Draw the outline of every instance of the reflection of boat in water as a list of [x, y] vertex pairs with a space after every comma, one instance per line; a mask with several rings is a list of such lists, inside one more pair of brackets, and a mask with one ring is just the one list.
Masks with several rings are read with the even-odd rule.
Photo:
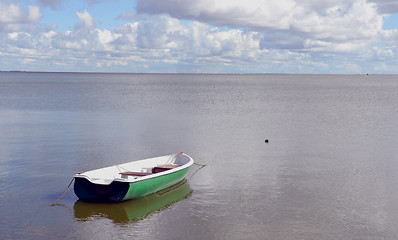
[[74, 215], [76, 220], [81, 221], [88, 221], [96, 217], [103, 217], [111, 219], [116, 223], [124, 223], [142, 219], [152, 212], [161, 210], [179, 201], [184, 199], [190, 195], [192, 191], [186, 179], [170, 187], [144, 197], [115, 204], [116, 203], [108, 203], [86, 202], [78, 199], [74, 205]]

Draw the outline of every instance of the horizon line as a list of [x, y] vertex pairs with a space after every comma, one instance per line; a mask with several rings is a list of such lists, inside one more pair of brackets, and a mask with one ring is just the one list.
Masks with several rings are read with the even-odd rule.
[[365, 76], [372, 75], [398, 75], [397, 73], [206, 73], [184, 72], [175, 73], [167, 72], [105, 72], [83, 71], [39, 71], [17, 70], [0, 70], [0, 73], [51, 73], [56, 74], [61, 73], [66, 74], [70, 73], [71, 74], [137, 74], [168, 75], [367, 75]]

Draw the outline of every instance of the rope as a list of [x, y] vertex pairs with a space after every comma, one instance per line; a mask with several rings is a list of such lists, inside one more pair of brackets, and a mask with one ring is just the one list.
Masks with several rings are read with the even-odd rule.
[[183, 154], [183, 152], [180, 152], [180, 153], [173, 155], [172, 154], [166, 163], [167, 164], [173, 164], [175, 161], [177, 156]]
[[74, 178], [72, 178], [72, 179], [68, 186], [64, 192], [55, 202], [50, 205], [50, 206], [54, 206], [66, 193], [69, 188], [74, 180]]
[[193, 164], [197, 165], [198, 166], [204, 167], [208, 165], [203, 164], [199, 164], [194, 162]]
[[132, 172], [131, 171], [123, 167], [118, 165], [114, 165], [118, 170], [121, 174], [122, 170], [121, 172], [120, 168], [128, 172]]
[[200, 164], [194, 162], [194, 165], [200, 166], [201, 167], [197, 169], [189, 178], [190, 181], [196, 173], [200, 170], [206, 166], [208, 165]]
[[172, 164], [175, 160], [175, 159], [178, 154], [174, 155], [171, 155], [167, 161], [166, 160], [166, 164]]

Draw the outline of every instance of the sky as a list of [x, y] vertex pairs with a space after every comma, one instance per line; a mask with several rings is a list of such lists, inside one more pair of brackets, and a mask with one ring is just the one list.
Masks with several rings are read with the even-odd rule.
[[398, 74], [398, 0], [191, 0], [10, 0], [0, 0], [0, 71], [90, 72], [155, 73], [290, 73], [353, 74]]

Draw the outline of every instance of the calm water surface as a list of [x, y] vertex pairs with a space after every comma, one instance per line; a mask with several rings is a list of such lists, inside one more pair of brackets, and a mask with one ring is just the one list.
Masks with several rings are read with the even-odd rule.
[[[13, 73], [0, 73], [0, 239], [269, 239], [276, 240], [311, 239], [398, 239], [398, 75], [210, 75]], [[49, 207], [63, 192], [75, 173], [144, 158], [180, 152], [185, 151], [198, 162], [208, 166], [193, 174], [199, 167], [193, 167], [186, 182], [158, 194], [120, 204], [91, 204], [78, 201], [71, 188], [57, 206]]]

